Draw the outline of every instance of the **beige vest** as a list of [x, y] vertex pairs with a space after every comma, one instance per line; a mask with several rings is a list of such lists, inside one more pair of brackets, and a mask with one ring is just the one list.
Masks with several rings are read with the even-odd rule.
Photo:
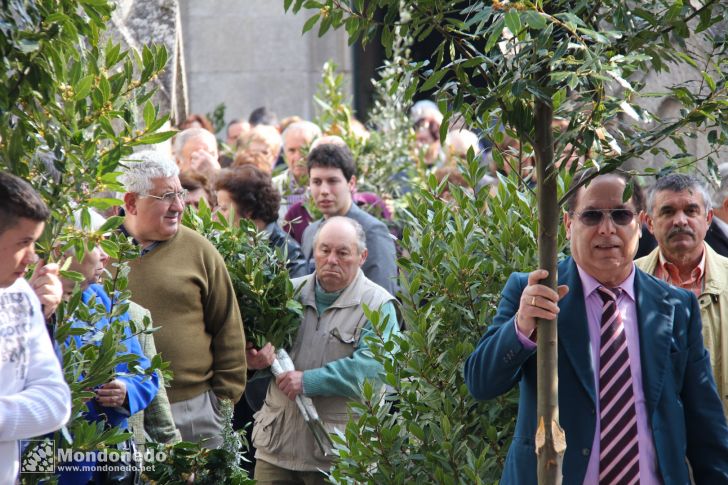
[[[388, 292], [365, 277], [360, 269], [357, 277], [322, 315], [317, 314], [315, 300], [315, 274], [293, 280], [294, 288], [302, 287], [299, 298], [304, 308], [303, 320], [290, 354], [297, 370], [303, 371], [321, 367], [332, 361], [348, 357], [353, 353], [367, 319], [362, 309], [363, 303], [373, 310], [394, 299]], [[257, 449], [256, 457], [283, 468], [298, 471], [329, 470], [333, 458], [322, 454], [295, 403], [286, 397], [275, 384], [271, 382], [263, 407], [255, 414], [252, 440]], [[338, 396], [314, 396], [312, 398], [327, 431], [332, 432], [336, 429], [343, 431], [348, 420], [347, 398]]]

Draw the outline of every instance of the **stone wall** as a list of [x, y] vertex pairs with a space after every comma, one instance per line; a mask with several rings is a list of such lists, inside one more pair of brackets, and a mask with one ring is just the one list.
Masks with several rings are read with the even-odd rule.
[[309, 119], [315, 115], [313, 98], [324, 62], [332, 58], [350, 80], [351, 56], [344, 29], [328, 33], [320, 39], [314, 31], [301, 35], [303, 25], [309, 16], [302, 12], [295, 14], [284, 12], [282, 0], [179, 0], [181, 18], [187, 90], [190, 113], [208, 113], [220, 103], [226, 104], [226, 119], [246, 118], [253, 109], [263, 105], [271, 109], [281, 118], [295, 114]]
[[[707, 94], [707, 88], [703, 81], [699, 70], [683, 62], [678, 64], [670, 64], [667, 69], [659, 73], [652, 71], [646, 74], [636, 75], [632, 78], [645, 84], [644, 93], [667, 93], [667, 87], [682, 85], [694, 93]], [[709, 155], [719, 164], [728, 159], [728, 147], [720, 147], [717, 153], [711, 154], [712, 148], [707, 140], [707, 130], [703, 128], [697, 129], [693, 126], [689, 126], [682, 132], [695, 134], [694, 138], [684, 137], [687, 153], [695, 156], [699, 161], [698, 165], [690, 168], [691, 173], [707, 175], [705, 158]], [[637, 100], [639, 105], [655, 115], [664, 122], [673, 122], [679, 117], [682, 106], [677, 100], [669, 96], [651, 97], [643, 96]], [[660, 169], [669, 159], [662, 152], [654, 155], [647, 153], [642, 159], [629, 161], [628, 168], [642, 169], [649, 167]], [[686, 40], [689, 51], [697, 58], [711, 57], [710, 46], [702, 37], [694, 36]], [[710, 28], [709, 32], [715, 36], [724, 34], [728, 28], [728, 19]], [[672, 155], [682, 152], [669, 138], [659, 145], [664, 148]], [[655, 128], [656, 123], [641, 125], [645, 129]], [[624, 122], [628, 125], [634, 122], [623, 115]], [[691, 26], [695, 27], [698, 21], [693, 21]], [[705, 69], [702, 64], [699, 69]]]

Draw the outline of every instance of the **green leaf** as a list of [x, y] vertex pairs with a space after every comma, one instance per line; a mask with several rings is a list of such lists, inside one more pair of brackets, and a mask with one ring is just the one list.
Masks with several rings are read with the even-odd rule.
[[536, 30], [540, 30], [545, 28], [547, 24], [546, 18], [543, 15], [536, 11], [527, 11], [524, 15], [524, 19], [529, 27]]
[[318, 32], [318, 37], [322, 37], [330, 28], [332, 24], [332, 19], [334, 18], [330, 15], [324, 17], [320, 24]]
[[86, 278], [81, 273], [73, 271], [61, 270], [60, 269], [59, 273], [61, 277], [67, 279], [72, 280], [72, 281], [81, 283], [81, 282], [85, 281]]
[[38, 41], [30, 39], [22, 39], [16, 44], [18, 48], [22, 53], [27, 54], [37, 51], [40, 47], [40, 43]]
[[166, 131], [164, 132], [160, 132], [144, 135], [142, 136], [132, 143], [132, 145], [137, 145], [142, 144], [147, 145], [151, 145], [163, 142], [173, 137], [178, 131]]
[[99, 83], [99, 89], [101, 93], [104, 102], [108, 101], [111, 95], [111, 89], [110, 84], [108, 80], [105, 76], [102, 76]]
[[596, 42], [604, 44], [610, 44], [609, 38], [604, 35], [600, 33], [593, 30], [581, 27], [577, 27], [577, 31], [582, 33], [585, 36]]
[[318, 22], [320, 15], [321, 14], [315, 14], [306, 21], [303, 27], [302, 32], [303, 33], [305, 33], [312, 29], [314, 25]]
[[511, 32], [514, 36], [518, 34], [521, 30], [522, 26], [520, 17], [518, 11], [514, 9], [510, 9], [505, 15], [505, 25]]
[[715, 91], [716, 89], [716, 84], [712, 77], [705, 71], [701, 71], [701, 74], [703, 78], [708, 85], [711, 91]]
[[76, 101], [80, 100], [86, 97], [89, 93], [93, 84], [94, 79], [94, 75], [88, 75], [79, 80], [74, 86], [74, 95], [72, 99]]
[[91, 226], [91, 219], [90, 212], [87, 207], [83, 207], [81, 211], [81, 226], [84, 228], [90, 228]]
[[118, 259], [119, 255], [119, 250], [118, 245], [114, 242], [110, 240], [106, 239], [99, 240], [99, 245], [111, 258]]
[[149, 128], [154, 122], [156, 114], [155, 108], [151, 101], [147, 101], [144, 107], [143, 113], [143, 117], [145, 124], [145, 126]]
[[563, 104], [567, 97], [567, 92], [565, 87], [562, 87], [553, 94], [552, 99], [553, 109], [556, 110]]
[[494, 25], [488, 38], [484, 51], [489, 52], [497, 43], [501, 39], [502, 33], [505, 23], [504, 19], [500, 18]]
[[627, 184], [624, 190], [622, 197], [622, 203], [626, 203], [631, 199], [634, 192], [634, 179], [630, 179]]
[[89, 206], [99, 210], [104, 211], [112, 207], [120, 206], [123, 202], [118, 199], [112, 198], [94, 198], [89, 200]]
[[423, 84], [421, 88], [422, 91], [426, 91], [431, 89], [435, 87], [447, 72], [446, 68], [441, 69], [433, 71]]

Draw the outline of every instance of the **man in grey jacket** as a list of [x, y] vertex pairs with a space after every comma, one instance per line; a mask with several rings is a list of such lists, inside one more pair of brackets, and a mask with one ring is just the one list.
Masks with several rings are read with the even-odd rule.
[[[362, 267], [365, 276], [385, 289], [392, 295], [397, 295], [397, 272], [394, 239], [384, 224], [376, 218], [362, 210], [353, 202], [352, 195], [356, 187], [356, 165], [351, 152], [344, 144], [321, 143], [310, 152], [307, 159], [310, 192], [315, 204], [325, 219], [335, 216], [346, 216], [358, 222], [365, 231], [369, 256]], [[313, 239], [322, 221], [321, 219], [310, 224], [303, 233], [302, 251], [309, 264], [313, 263]]]

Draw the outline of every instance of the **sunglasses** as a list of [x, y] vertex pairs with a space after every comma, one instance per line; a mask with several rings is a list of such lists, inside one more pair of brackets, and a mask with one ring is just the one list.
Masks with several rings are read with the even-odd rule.
[[594, 209], [576, 213], [582, 223], [587, 226], [597, 226], [601, 223], [605, 214], [608, 214], [612, 221], [617, 225], [624, 226], [630, 224], [633, 220], [637, 213], [629, 209], [621, 209]]

